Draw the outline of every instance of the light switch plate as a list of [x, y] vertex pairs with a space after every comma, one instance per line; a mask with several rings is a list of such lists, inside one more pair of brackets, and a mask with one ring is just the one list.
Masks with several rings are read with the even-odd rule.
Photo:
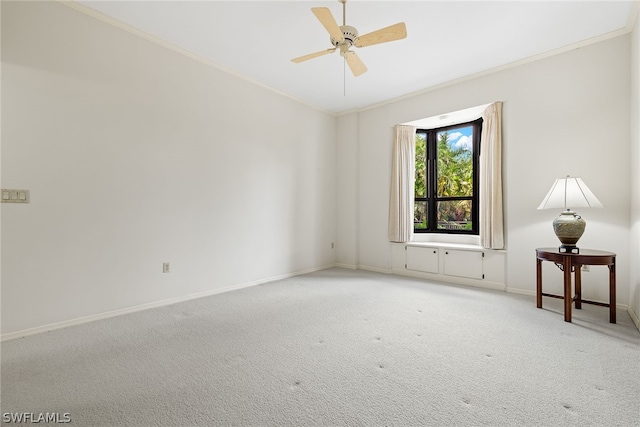
[[0, 199], [2, 203], [29, 203], [30, 197], [29, 190], [23, 189], [0, 189]]

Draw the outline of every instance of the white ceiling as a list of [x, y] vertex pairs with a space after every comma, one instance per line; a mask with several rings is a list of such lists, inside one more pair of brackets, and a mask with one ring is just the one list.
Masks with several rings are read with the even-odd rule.
[[254, 1], [112, 1], [79, 1], [84, 5], [199, 57], [237, 75], [256, 82], [320, 109], [338, 114], [364, 108], [459, 79], [511, 64], [628, 32], [639, 3], [631, 1], [451, 1], [391, 1], [347, 0], [347, 24], [356, 27], [361, 35], [401, 21], [406, 22], [408, 37], [398, 41], [355, 49], [370, 71], [354, 78], [337, 52], [294, 65], [289, 59], [331, 47], [327, 32], [309, 9], [320, 6], [329, 7], [338, 23], [342, 25], [342, 5], [338, 0]]

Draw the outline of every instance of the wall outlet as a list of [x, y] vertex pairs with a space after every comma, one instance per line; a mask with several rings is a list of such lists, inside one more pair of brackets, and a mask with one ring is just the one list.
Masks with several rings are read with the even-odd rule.
[[582, 265], [581, 270], [584, 272], [589, 272], [590, 270], [590, 266], [588, 265]]
[[168, 262], [164, 262], [163, 265], [163, 273], [169, 273], [170, 271], [170, 263]]

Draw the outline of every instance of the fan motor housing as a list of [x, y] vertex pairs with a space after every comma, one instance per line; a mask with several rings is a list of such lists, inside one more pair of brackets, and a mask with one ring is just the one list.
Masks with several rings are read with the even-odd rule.
[[[344, 25], [339, 27], [343, 34], [344, 40], [343, 44], [347, 44], [349, 46], [353, 46], [359, 34], [356, 28], [348, 25]], [[333, 46], [338, 47], [341, 43], [332, 37], [331, 36], [330, 40]]]

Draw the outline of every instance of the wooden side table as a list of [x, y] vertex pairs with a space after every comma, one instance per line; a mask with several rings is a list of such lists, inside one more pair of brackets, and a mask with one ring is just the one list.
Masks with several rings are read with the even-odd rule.
[[[542, 296], [564, 299], [564, 318], [565, 322], [571, 322], [571, 316], [572, 302], [575, 301], [575, 309], [581, 309], [581, 304], [585, 303], [608, 307], [610, 311], [610, 323], [616, 323], [616, 282], [615, 265], [616, 253], [586, 249], [580, 249], [580, 253], [559, 252], [558, 248], [537, 248], [536, 253], [536, 298], [537, 308], [542, 308]], [[581, 290], [581, 269], [582, 265], [606, 265], [609, 269], [609, 304], [586, 300], [582, 299]], [[552, 261], [564, 272], [564, 292], [562, 296], [542, 292], [542, 261]], [[575, 296], [572, 297], [571, 275], [573, 271], [575, 279]]]

